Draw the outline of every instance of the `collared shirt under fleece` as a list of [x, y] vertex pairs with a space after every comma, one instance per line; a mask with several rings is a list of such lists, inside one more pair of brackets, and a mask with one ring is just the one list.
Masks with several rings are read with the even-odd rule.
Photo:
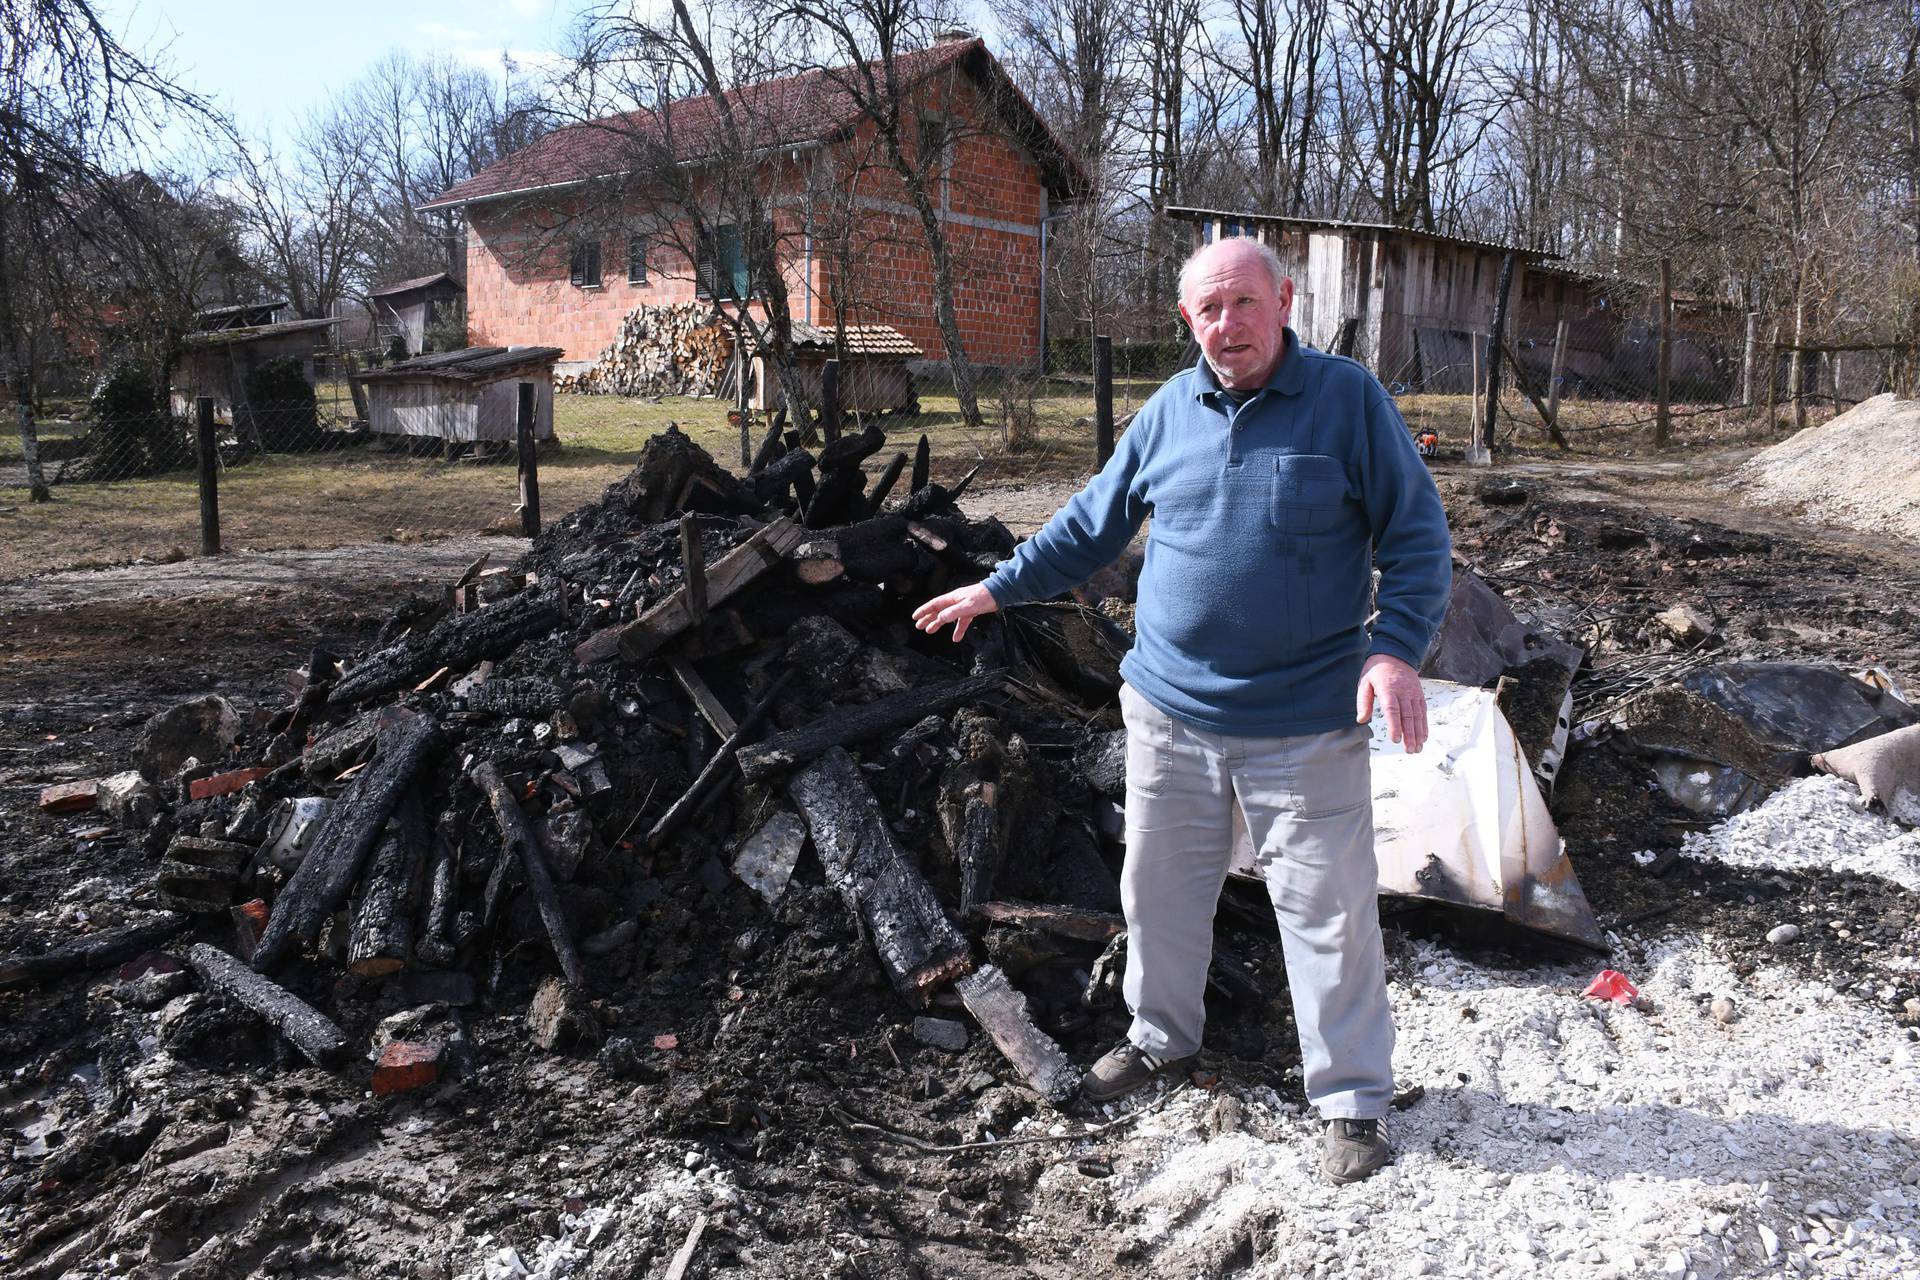
[[[984, 583], [1001, 607], [1047, 599], [1071, 589], [1117, 558], [1150, 513], [1153, 519], [1138, 588], [1135, 644], [1120, 666], [1125, 679], [1164, 713], [1199, 727], [1243, 738], [1316, 734], [1354, 724], [1354, 699], [1362, 664], [1369, 654], [1390, 654], [1418, 667], [1445, 611], [1451, 583], [1450, 539], [1439, 494], [1392, 400], [1373, 376], [1352, 360], [1304, 348], [1289, 328], [1282, 360], [1264, 388], [1236, 407], [1204, 360], [1168, 380], [1139, 411], [1106, 466]], [[1365, 629], [1372, 566], [1381, 571], [1372, 635]]]

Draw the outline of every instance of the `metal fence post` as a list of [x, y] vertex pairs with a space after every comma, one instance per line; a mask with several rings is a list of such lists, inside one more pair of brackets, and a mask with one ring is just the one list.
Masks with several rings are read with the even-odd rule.
[[1115, 427], [1113, 407], [1113, 372], [1111, 339], [1109, 335], [1097, 335], [1094, 340], [1095, 367], [1094, 372], [1096, 450], [1096, 465], [1102, 468], [1113, 455], [1115, 443]]
[[516, 419], [516, 433], [521, 521], [523, 532], [529, 538], [537, 537], [541, 527], [534, 419], [535, 385], [524, 380], [518, 384], [518, 403]]
[[821, 429], [823, 440], [828, 443], [838, 440], [841, 435], [841, 414], [839, 381], [840, 363], [838, 359], [829, 359], [824, 362], [822, 373]]
[[203, 396], [196, 399], [198, 474], [202, 555], [213, 556], [221, 553], [221, 539], [218, 506], [218, 461], [213, 398]]

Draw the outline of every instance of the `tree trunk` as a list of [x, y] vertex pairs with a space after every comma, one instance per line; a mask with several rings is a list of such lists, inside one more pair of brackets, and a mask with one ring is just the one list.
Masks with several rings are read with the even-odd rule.
[[38, 451], [37, 431], [30, 390], [26, 385], [26, 375], [16, 368], [14, 376], [20, 383], [16, 405], [24, 468], [28, 483], [31, 501], [37, 503], [49, 502], [52, 498]]

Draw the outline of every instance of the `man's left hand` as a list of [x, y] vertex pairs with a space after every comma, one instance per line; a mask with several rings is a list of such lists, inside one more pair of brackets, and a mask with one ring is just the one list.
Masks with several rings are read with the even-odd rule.
[[1423, 687], [1415, 669], [1399, 658], [1384, 654], [1369, 656], [1363, 667], [1357, 691], [1357, 723], [1370, 721], [1377, 696], [1385, 715], [1391, 740], [1402, 743], [1407, 754], [1419, 753], [1428, 737], [1427, 710]]

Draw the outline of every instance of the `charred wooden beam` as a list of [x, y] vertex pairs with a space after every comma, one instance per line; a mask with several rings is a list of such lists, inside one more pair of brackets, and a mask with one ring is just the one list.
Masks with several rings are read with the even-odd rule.
[[759, 728], [776, 699], [795, 673], [789, 670], [781, 673], [749, 710], [746, 717], [706, 763], [688, 789], [656, 822], [643, 840], [643, 848], [657, 848], [662, 839], [687, 816], [699, 808], [703, 796]]
[[808, 451], [794, 446], [785, 454], [751, 477], [750, 486], [754, 498], [764, 504], [776, 501], [803, 477], [810, 481], [816, 458]]
[[409, 790], [402, 798], [387, 829], [373, 853], [371, 864], [359, 887], [351, 921], [348, 958], [350, 970], [363, 976], [384, 976], [405, 967], [413, 950], [413, 900], [427, 848], [426, 826], [417, 790]]
[[884, 447], [886, 438], [877, 426], [868, 426], [860, 435], [843, 437], [828, 444], [820, 452], [818, 466], [823, 478], [837, 471], [857, 469], [861, 463]]
[[1053, 904], [1032, 903], [1013, 900], [998, 900], [980, 903], [975, 910], [979, 916], [991, 922], [1038, 930], [1056, 936], [1083, 942], [1104, 943], [1126, 931], [1125, 919], [1118, 914]]
[[930, 479], [930, 442], [927, 434], [921, 434], [914, 455], [910, 480], [909, 493], [914, 493], [926, 487]]
[[821, 529], [834, 527], [865, 514], [864, 492], [866, 483], [864, 473], [856, 467], [824, 473], [817, 490], [805, 506], [804, 519], [808, 529]]
[[338, 682], [328, 696], [330, 706], [349, 706], [413, 686], [443, 666], [462, 673], [482, 659], [502, 656], [524, 641], [552, 630], [566, 621], [562, 591], [524, 592], [497, 607], [446, 617], [422, 637], [410, 637], [370, 656]]
[[1004, 850], [998, 837], [997, 788], [992, 782], [983, 782], [967, 797], [958, 827], [958, 841], [954, 848], [960, 871], [961, 889], [960, 909], [963, 915], [970, 915], [978, 906], [991, 898]]
[[432, 836], [430, 869], [426, 885], [426, 911], [415, 947], [418, 956], [431, 965], [444, 966], [451, 963], [453, 958], [452, 930], [459, 899], [459, 856], [445, 832], [452, 823], [452, 814], [442, 814]]
[[316, 1065], [329, 1066], [342, 1061], [351, 1053], [348, 1040], [339, 1027], [313, 1007], [270, 980], [247, 968], [238, 959], [205, 943], [195, 943], [187, 952], [186, 961], [208, 988], [232, 998], [269, 1022]]
[[1071, 1098], [1079, 1087], [1079, 1074], [1055, 1041], [1033, 1023], [1026, 998], [1012, 987], [1005, 974], [990, 963], [955, 981], [955, 989], [968, 1010], [1030, 1087], [1057, 1107]]
[[908, 461], [906, 453], [896, 453], [874, 484], [866, 499], [868, 516], [877, 516], [881, 514], [885, 503], [895, 485], [898, 481]]
[[376, 758], [330, 807], [317, 841], [278, 897], [252, 960], [256, 970], [266, 972], [284, 960], [294, 948], [315, 938], [328, 917], [345, 902], [369, 854], [404, 792], [436, 743], [436, 726], [430, 718], [393, 706], [380, 713]]
[[101, 969], [124, 961], [162, 944], [186, 928], [189, 922], [187, 916], [166, 911], [143, 921], [68, 940], [40, 954], [0, 957], [0, 990], [60, 977], [71, 973]]
[[967, 942], [947, 917], [935, 893], [897, 845], [885, 815], [849, 752], [835, 747], [789, 780], [788, 790], [802, 814], [827, 875], [849, 907], [866, 924], [890, 980], [901, 993], [923, 1006], [936, 988], [966, 972], [972, 966]]
[[978, 698], [1001, 687], [1002, 673], [995, 671], [946, 683], [907, 689], [858, 706], [839, 709], [798, 728], [774, 736], [739, 753], [742, 775], [751, 783], [796, 768], [830, 750], [868, 740], [910, 725], [931, 714], [940, 714], [961, 703]]
[[[615, 655], [627, 661], [641, 661], [695, 625], [687, 592], [683, 587], [646, 611], [635, 622], [599, 631], [575, 648], [575, 658], [584, 665], [612, 659]], [[782, 562], [804, 536], [799, 526], [782, 517], [770, 523], [708, 568], [707, 595], [709, 607], [721, 606], [761, 576], [769, 568]]]
[[708, 602], [705, 557], [697, 524], [690, 512], [681, 516], [680, 531], [687, 609], [694, 626], [700, 625], [707, 618]]
[[687, 659], [676, 655], [666, 659], [669, 672], [688, 696], [699, 715], [724, 739], [736, 734], [738, 725], [709, 685], [703, 680]]
[[562, 907], [552, 881], [538, 837], [504, 780], [491, 762], [482, 762], [473, 769], [471, 777], [489, 799], [507, 851], [517, 855], [563, 974], [568, 982], [578, 987], [583, 980], [580, 963]]

